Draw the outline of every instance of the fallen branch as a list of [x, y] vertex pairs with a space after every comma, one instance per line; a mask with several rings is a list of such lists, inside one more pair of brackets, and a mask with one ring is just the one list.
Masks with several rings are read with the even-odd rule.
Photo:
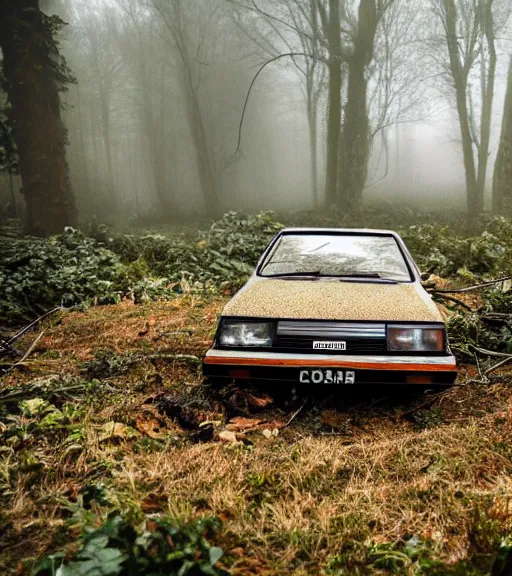
[[490, 312], [482, 315], [480, 318], [485, 321], [494, 322], [499, 322], [506, 323], [510, 320], [512, 319], [512, 314], [504, 313], [500, 313]]
[[512, 360], [512, 355], [508, 355], [508, 356], [499, 361], [487, 369], [484, 373], [484, 377], [485, 377], [500, 367], [506, 364]]
[[470, 347], [474, 350], [484, 355], [498, 357], [503, 358], [507, 358], [511, 355], [510, 354], [493, 351], [478, 347], [470, 344]]
[[23, 356], [20, 361], [16, 362], [12, 367], [13, 368], [22, 364], [30, 355], [34, 350], [41, 339], [45, 332], [44, 329], [36, 338], [28, 349]]
[[288, 421], [286, 423], [284, 427], [286, 427], [291, 424], [291, 423], [302, 410], [304, 407], [306, 403], [305, 401], [292, 415]]
[[436, 294], [440, 299], [451, 301], [459, 305], [464, 308], [470, 312], [474, 312], [474, 310], [467, 304], [461, 300], [455, 297], [443, 294]]
[[199, 364], [201, 361], [201, 359], [194, 355], [176, 354], [157, 353], [149, 355], [144, 357], [150, 360], [158, 360], [160, 359], [165, 360], [182, 361]]
[[510, 276], [486, 282], [480, 284], [458, 289], [442, 289], [434, 288], [429, 291], [436, 294], [443, 294], [464, 293], [474, 291], [479, 289], [485, 287], [493, 285], [504, 282], [508, 280], [512, 280], [512, 276]]
[[25, 361], [30, 355], [34, 350], [41, 339], [45, 332], [44, 329], [36, 338], [32, 343], [28, 350], [24, 354], [20, 360], [14, 363], [10, 364], [2, 364], [2, 369], [1, 371], [3, 377], [16, 367], [23, 365]]
[[[30, 388], [23, 387], [22, 389], [14, 390], [5, 394], [0, 394], [0, 404], [3, 403], [30, 396], [36, 391]], [[88, 384], [86, 383], [83, 384], [75, 385], [67, 387], [57, 388], [48, 390], [48, 394], [58, 394], [87, 389]], [[43, 396], [42, 391], [39, 391], [38, 396]]]
[[15, 342], [39, 323], [51, 315], [55, 313], [60, 310], [63, 310], [63, 307], [57, 307], [45, 313], [37, 319], [27, 326], [14, 335], [6, 341], [6, 344], [12, 346]]
[[484, 376], [482, 372], [480, 362], [478, 357], [477, 354], [474, 354], [474, 356], [476, 364], [480, 379], [480, 381], [482, 381], [484, 380]]
[[490, 312], [485, 314], [481, 317], [491, 317], [508, 318], [512, 317], [512, 313], [504, 313], [494, 312]]

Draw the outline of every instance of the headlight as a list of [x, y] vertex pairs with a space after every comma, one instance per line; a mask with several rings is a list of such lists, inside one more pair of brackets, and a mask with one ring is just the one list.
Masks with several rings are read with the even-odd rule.
[[263, 347], [270, 347], [272, 344], [272, 337], [271, 324], [263, 322], [224, 322], [222, 325], [219, 338], [219, 342], [221, 346], [229, 346], [233, 347], [240, 346]]
[[407, 351], [442, 352], [444, 349], [444, 328], [416, 327], [388, 327], [387, 333], [388, 351]]

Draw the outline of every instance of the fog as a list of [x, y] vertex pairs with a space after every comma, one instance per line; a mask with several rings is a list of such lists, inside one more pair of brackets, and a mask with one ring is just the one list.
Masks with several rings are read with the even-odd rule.
[[[297, 33], [301, 5], [307, 8], [314, 0], [231, 0], [55, 0], [46, 4], [46, 10], [59, 14], [68, 24], [61, 37], [61, 51], [77, 81], [64, 95], [64, 117], [69, 133], [68, 162], [80, 216], [120, 224], [212, 216], [226, 210], [292, 210], [315, 207], [314, 190], [318, 190], [318, 206], [324, 202], [329, 119], [327, 42], [321, 36], [314, 46], [310, 31]], [[366, 68], [371, 143], [363, 199], [399, 199], [424, 207], [464, 206], [466, 187], [460, 131], [454, 95], [447, 77], [448, 59], [435, 9], [440, 1], [394, 0], [379, 23], [372, 60]], [[494, 160], [499, 139], [512, 34], [506, 0], [495, 0], [495, 16], [497, 61], [486, 186], [486, 203], [490, 198]], [[477, 62], [469, 77], [470, 89], [477, 88], [475, 96], [469, 98], [476, 126], [483, 109], [478, 87], [486, 68]], [[358, 16], [356, 0], [343, 3], [342, 15], [350, 24]], [[342, 68], [342, 119], [347, 109], [348, 72]], [[245, 103], [252, 81], [264, 63], [286, 52], [309, 55], [278, 58], [261, 71]], [[313, 100], [316, 154], [312, 142], [308, 91]], [[0, 189], [9, 198], [11, 185], [8, 175], [0, 175]], [[489, 57], [482, 46], [481, 59]], [[19, 190], [17, 176], [12, 185]]]

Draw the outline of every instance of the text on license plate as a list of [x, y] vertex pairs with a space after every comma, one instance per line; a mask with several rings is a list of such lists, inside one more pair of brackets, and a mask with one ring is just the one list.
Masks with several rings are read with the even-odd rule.
[[348, 371], [324, 369], [306, 369], [300, 371], [299, 378], [300, 383], [309, 384], [355, 384], [355, 371]]

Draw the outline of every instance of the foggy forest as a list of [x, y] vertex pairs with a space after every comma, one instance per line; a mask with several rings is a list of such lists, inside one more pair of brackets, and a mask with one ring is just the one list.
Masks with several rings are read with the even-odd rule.
[[[69, 175], [78, 217], [83, 221], [93, 217], [114, 224], [220, 215], [227, 210], [292, 209], [338, 205], [352, 210], [377, 198], [396, 199], [424, 207], [433, 203], [441, 209], [467, 206], [476, 215], [485, 207], [498, 209], [509, 192], [499, 177], [501, 162], [495, 162], [506, 125], [504, 106], [510, 50], [510, 7], [505, 0], [495, 0], [491, 6], [462, 2], [446, 7], [442, 1], [421, 2], [406, 0], [334, 4], [341, 24], [330, 22], [330, 6], [297, 0], [261, 2], [227, 0], [151, 2], [129, 1], [61, 2], [45, 2], [41, 7], [68, 23], [58, 34], [60, 55], [66, 59], [58, 77], [64, 127], [67, 131]], [[4, 95], [2, 168], [1, 197], [18, 215], [26, 210], [20, 191], [23, 187], [10, 129], [17, 113]], [[451, 35], [460, 39], [455, 54], [450, 44]]]
[[512, 576], [512, 3], [508, 0], [0, 0], [0, 574], [43, 576], [146, 576], [355, 575]]

